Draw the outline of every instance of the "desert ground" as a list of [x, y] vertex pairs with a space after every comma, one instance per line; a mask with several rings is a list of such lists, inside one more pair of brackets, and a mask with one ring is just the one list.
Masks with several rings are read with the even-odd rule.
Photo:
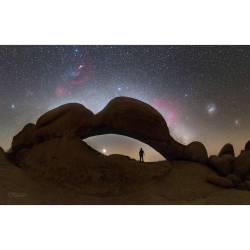
[[125, 164], [128, 161], [132, 161], [133, 167], [139, 171], [159, 165], [167, 169], [165, 174], [161, 177], [151, 179], [145, 183], [136, 184], [136, 190], [128, 190], [120, 194], [116, 194], [111, 191], [110, 194], [100, 193], [101, 186], [92, 187], [91, 192], [87, 187], [80, 189], [75, 189], [72, 187], [67, 187], [56, 184], [52, 181], [46, 181], [32, 175], [9, 162], [1, 152], [0, 159], [0, 204], [185, 204], [250, 204], [250, 192], [248, 191], [231, 188], [222, 188], [209, 183], [206, 180], [207, 176], [216, 176], [216, 173], [205, 165], [182, 161], [150, 163], [140, 163], [133, 160], [126, 159], [122, 156], [115, 156]]

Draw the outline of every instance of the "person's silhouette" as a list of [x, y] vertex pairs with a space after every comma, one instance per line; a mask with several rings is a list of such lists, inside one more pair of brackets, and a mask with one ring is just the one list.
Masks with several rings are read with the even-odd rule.
[[144, 152], [142, 148], [141, 148], [139, 152], [140, 162], [144, 162], [143, 155], [144, 157]]

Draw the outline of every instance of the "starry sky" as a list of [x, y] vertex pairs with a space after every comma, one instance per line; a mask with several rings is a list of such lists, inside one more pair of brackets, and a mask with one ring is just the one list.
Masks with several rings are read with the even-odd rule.
[[[250, 136], [250, 46], [88, 46], [0, 46], [0, 146], [7, 150], [10, 146], [12, 138], [25, 124], [36, 121], [40, 115], [49, 110], [67, 102], [77, 102], [81, 103], [94, 112], [98, 112], [113, 98], [117, 96], [127, 96], [136, 98], [150, 104], [161, 112], [167, 122], [173, 137], [182, 143], [186, 144], [196, 140], [201, 141], [207, 148], [209, 154], [215, 154], [227, 141], [234, 145], [236, 152], [240, 151]], [[147, 161], [162, 159], [160, 155], [151, 148], [136, 140], [116, 135], [105, 135], [86, 139], [88, 143], [104, 154], [119, 153], [138, 158], [137, 152], [142, 145], [145, 150]]]

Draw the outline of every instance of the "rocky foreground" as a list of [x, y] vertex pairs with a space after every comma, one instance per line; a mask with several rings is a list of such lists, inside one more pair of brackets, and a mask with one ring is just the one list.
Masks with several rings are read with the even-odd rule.
[[[186, 146], [177, 142], [171, 137], [166, 122], [158, 112], [147, 104], [131, 98], [120, 97], [113, 99], [99, 114], [94, 114], [83, 106], [79, 104], [66, 104], [48, 112], [39, 118], [36, 124], [27, 124], [13, 139], [11, 150], [6, 153], [1, 150], [0, 155], [0, 204], [250, 204], [250, 141], [246, 144], [245, 149], [236, 158], [232, 144], [226, 144], [221, 150], [217, 156], [208, 157], [206, 149], [201, 142], [193, 142]], [[169, 160], [151, 163], [140, 163], [126, 156], [117, 155], [105, 156], [90, 147], [82, 140], [90, 136], [107, 133], [113, 133], [125, 135], [138, 139], [150, 145]]]
[[[217, 174], [207, 166], [199, 163], [183, 161], [165, 161], [154, 163], [143, 163], [141, 164], [136, 161], [120, 155], [104, 156], [96, 152], [96, 162], [102, 166], [103, 170], [99, 176], [95, 176], [96, 180], [90, 180], [84, 183], [78, 182], [76, 178], [81, 179], [81, 175], [73, 174], [74, 170], [70, 171], [63, 170], [67, 164], [67, 160], [61, 170], [57, 171], [55, 165], [58, 161], [54, 156], [62, 157], [56, 154], [61, 153], [61, 149], [57, 149], [49, 155], [46, 155], [46, 162], [42, 162], [31, 170], [20, 168], [10, 163], [1, 152], [0, 159], [0, 204], [250, 204], [250, 192], [245, 190], [241, 190], [231, 187], [222, 187], [212, 184], [207, 181], [208, 175], [211, 178], [216, 178]], [[42, 165], [45, 166], [44, 173], [39, 169]], [[92, 149], [85, 145], [87, 152]], [[92, 161], [89, 166], [91, 167], [96, 163]], [[72, 181], [63, 181], [68, 178]], [[51, 171], [46, 172], [51, 166]]]

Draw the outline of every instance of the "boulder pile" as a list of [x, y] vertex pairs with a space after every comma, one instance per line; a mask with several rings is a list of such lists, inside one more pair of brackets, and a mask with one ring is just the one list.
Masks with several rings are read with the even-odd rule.
[[219, 176], [211, 178], [208, 176], [207, 181], [216, 185], [224, 187], [233, 187], [246, 190], [250, 190], [250, 141], [248, 141], [245, 146], [245, 150], [242, 150], [239, 156], [235, 157], [234, 149], [232, 145], [228, 144], [224, 145], [220, 152], [218, 156], [210, 156], [208, 161], [208, 165], [217, 172]]

